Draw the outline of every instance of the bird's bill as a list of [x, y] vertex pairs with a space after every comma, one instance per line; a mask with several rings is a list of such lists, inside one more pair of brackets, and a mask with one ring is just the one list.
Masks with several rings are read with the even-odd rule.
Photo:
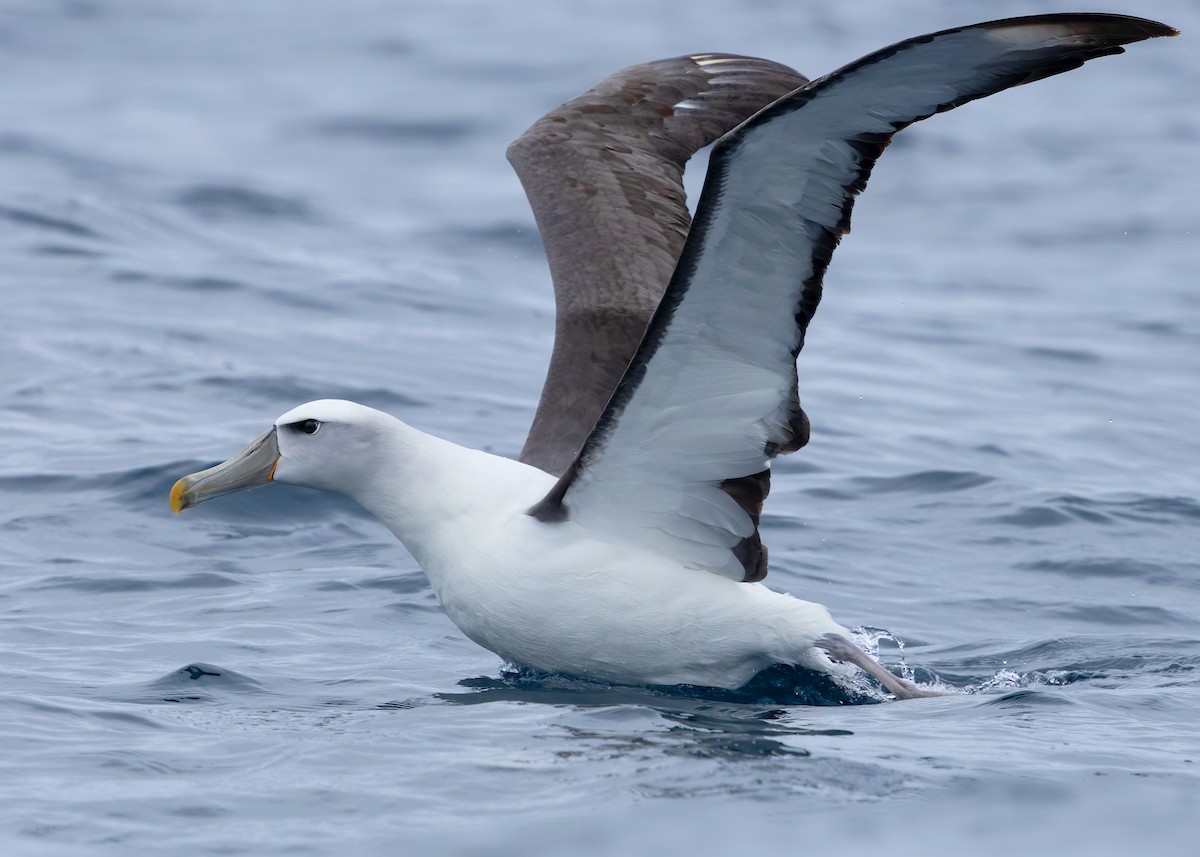
[[249, 444], [240, 452], [225, 462], [179, 479], [172, 488], [170, 494], [170, 506], [177, 515], [184, 509], [223, 495], [262, 486], [272, 481], [280, 456], [275, 426]]

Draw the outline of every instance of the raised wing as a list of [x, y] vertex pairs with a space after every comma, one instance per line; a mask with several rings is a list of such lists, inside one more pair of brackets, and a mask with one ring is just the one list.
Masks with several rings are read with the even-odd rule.
[[699, 54], [632, 66], [607, 78], [583, 94], [542, 117], [509, 147], [508, 157], [526, 189], [547, 253], [556, 294], [556, 337], [547, 377], [521, 460], [559, 475], [575, 458], [633, 356], [674, 269], [690, 225], [682, 180], [685, 164], [693, 154], [781, 96], [807, 83], [807, 78], [782, 65], [761, 59], [723, 54]]
[[878, 51], [775, 102], [717, 144], [690, 235], [672, 280], [635, 357], [579, 455], [553, 490], [529, 512], [545, 522], [570, 518], [600, 534], [660, 550], [690, 565], [742, 580], [757, 580], [766, 574], [766, 553], [758, 537], [755, 508], [720, 489], [729, 480], [762, 474], [776, 450], [793, 444], [798, 431], [795, 360], [821, 295], [823, 276], [837, 243], [849, 227], [852, 204], [893, 133], [913, 122], [1001, 90], [1076, 68], [1092, 58], [1122, 52], [1122, 44], [1176, 33], [1172, 28], [1147, 20], [1103, 14], [1064, 14], [997, 21], [921, 36]]

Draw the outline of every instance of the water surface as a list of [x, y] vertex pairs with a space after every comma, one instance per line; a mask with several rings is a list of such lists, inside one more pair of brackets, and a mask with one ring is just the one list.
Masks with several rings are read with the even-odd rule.
[[355, 398], [457, 442], [512, 456], [522, 445], [550, 348], [553, 306], [537, 233], [503, 148], [542, 112], [625, 64], [700, 50], [762, 54], [817, 76], [893, 40], [971, 20], [1074, 8], [1063, 2], [831, 4], [752, 2], [456, 3], [11, 0], [0, 13], [0, 410], [0, 839], [6, 853], [397, 853], [525, 854], [886, 848], [890, 853], [989, 852], [1185, 853], [1194, 836], [1200, 695], [1200, 445], [1197, 440], [1200, 304], [1195, 285], [1200, 72], [1193, 43], [1200, 11], [1186, 0], [1156, 0], [1115, 10], [1161, 18], [1186, 32], [931, 120], [903, 133], [881, 162], [834, 264], [799, 367], [814, 442], [779, 465], [765, 524], [775, 587], [827, 604], [842, 623], [874, 630], [884, 662], [967, 689], [959, 696], [897, 704], [834, 708], [706, 698], [507, 673], [497, 658], [463, 638], [442, 613], [414, 562], [380, 525], [337, 498], [280, 487], [211, 503], [177, 521], [165, 505], [175, 478], [228, 456], [294, 404], [318, 397]]

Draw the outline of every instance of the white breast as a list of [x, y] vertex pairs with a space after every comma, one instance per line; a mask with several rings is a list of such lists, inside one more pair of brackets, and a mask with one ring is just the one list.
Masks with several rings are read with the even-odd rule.
[[837, 671], [823, 652], [812, 648], [812, 641], [826, 633], [848, 634], [822, 606], [777, 593], [757, 584], [738, 583], [704, 570], [686, 568], [664, 556], [599, 540], [572, 522], [544, 524], [518, 510], [507, 509], [480, 525], [478, 518], [468, 526], [447, 528], [437, 553], [423, 562], [446, 613], [468, 637], [512, 662], [539, 669], [622, 683], [703, 685], [736, 688], [774, 663], [797, 663], [826, 671]]

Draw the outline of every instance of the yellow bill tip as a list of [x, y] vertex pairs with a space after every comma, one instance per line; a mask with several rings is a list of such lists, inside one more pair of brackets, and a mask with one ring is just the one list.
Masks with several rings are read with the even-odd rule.
[[170, 507], [175, 514], [179, 515], [186, 506], [184, 498], [190, 483], [188, 477], [183, 477], [174, 484], [170, 492], [169, 499]]

